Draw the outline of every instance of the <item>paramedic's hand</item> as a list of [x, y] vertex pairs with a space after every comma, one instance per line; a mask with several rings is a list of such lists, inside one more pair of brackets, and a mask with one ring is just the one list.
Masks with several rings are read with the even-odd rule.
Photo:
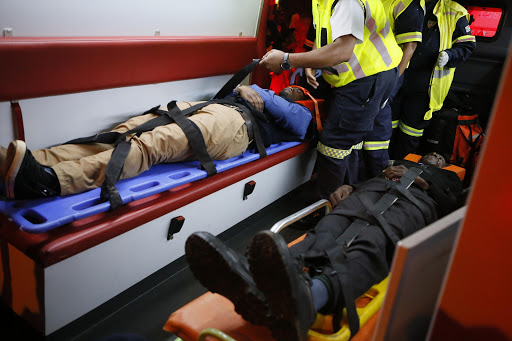
[[267, 68], [270, 72], [274, 72], [275, 74], [279, 74], [283, 71], [281, 67], [281, 64], [283, 60], [284, 56], [284, 52], [280, 50], [277, 50], [273, 49], [266, 53], [262, 58], [259, 64], [262, 65]]
[[247, 101], [260, 112], [263, 112], [264, 108], [264, 102], [262, 98], [258, 93], [258, 92], [251, 88], [252, 87], [242, 85], [237, 88], [237, 91], [239, 95]]
[[344, 200], [352, 193], [354, 189], [352, 186], [348, 185], [344, 185], [335, 190], [336, 191], [331, 194], [329, 199], [333, 207], [336, 207], [340, 202]]
[[447, 53], [448, 52], [442, 51], [439, 54], [437, 64], [438, 67], [443, 67], [447, 64], [449, 60], [449, 57]]
[[306, 75], [308, 84], [309, 84], [315, 89], [317, 89], [319, 85], [319, 84], [315, 76], [316, 74], [316, 69], [309, 68], [305, 68], [304, 70]]

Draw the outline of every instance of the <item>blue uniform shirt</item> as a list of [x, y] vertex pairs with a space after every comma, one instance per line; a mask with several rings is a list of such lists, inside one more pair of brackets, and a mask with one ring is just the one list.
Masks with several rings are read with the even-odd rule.
[[263, 89], [256, 85], [249, 86], [256, 91], [262, 98], [265, 105], [265, 111], [270, 115], [277, 126], [301, 139], [304, 139], [309, 125], [312, 119], [311, 112], [305, 107], [299, 104], [285, 100], [284, 98], [278, 96], [271, 90]]

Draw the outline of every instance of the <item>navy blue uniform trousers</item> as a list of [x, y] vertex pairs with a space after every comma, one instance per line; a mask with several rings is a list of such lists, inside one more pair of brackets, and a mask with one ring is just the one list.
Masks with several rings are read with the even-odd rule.
[[388, 111], [381, 110], [392, 91], [398, 78], [398, 67], [394, 69], [382, 72], [356, 80], [342, 87], [334, 88], [328, 113], [320, 138], [320, 142], [329, 148], [346, 151], [351, 150], [349, 154], [343, 157], [331, 157], [318, 152], [316, 164], [317, 178], [315, 189], [317, 198], [326, 198], [340, 186], [344, 184], [353, 184], [363, 179], [360, 174], [361, 150], [351, 149], [366, 139], [370, 134], [374, 134], [374, 138], [379, 138], [373, 129], [387, 120], [391, 126], [391, 118]]

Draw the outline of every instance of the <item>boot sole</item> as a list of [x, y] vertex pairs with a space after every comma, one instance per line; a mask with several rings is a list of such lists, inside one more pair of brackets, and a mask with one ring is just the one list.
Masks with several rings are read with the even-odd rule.
[[[294, 271], [292, 259], [286, 254], [279, 253], [279, 248], [287, 247], [284, 241], [272, 239], [271, 232], [266, 233], [260, 233], [255, 236], [248, 251], [248, 257], [251, 272], [258, 287], [263, 293], [267, 299], [272, 314], [275, 319], [270, 327], [273, 337], [278, 341], [306, 341], [309, 337], [301, 335], [299, 323], [295, 303], [300, 297], [294, 298], [293, 286], [290, 280], [294, 277], [289, 275]], [[282, 243], [283, 245], [278, 246], [276, 243]]]
[[[21, 141], [13, 141], [9, 146], [6, 157], [6, 166], [5, 185], [6, 195], [8, 199], [15, 199], [15, 181], [21, 167], [27, 148], [25, 142]], [[12, 148], [10, 147], [15, 146]]]
[[243, 318], [253, 324], [260, 325], [270, 325], [268, 307], [261, 294], [256, 287], [249, 284], [237, 270], [238, 266], [234, 260], [229, 258], [229, 253], [225, 253], [219, 252], [227, 247], [210, 234], [193, 234], [187, 240], [185, 247], [185, 252], [186, 258], [192, 272], [202, 285], [212, 292], [217, 293], [227, 298], [234, 304], [236, 312], [240, 314]]

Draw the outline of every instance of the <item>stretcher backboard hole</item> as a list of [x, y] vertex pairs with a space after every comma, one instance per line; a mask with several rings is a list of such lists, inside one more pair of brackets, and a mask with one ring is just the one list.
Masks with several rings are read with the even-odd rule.
[[160, 182], [156, 181], [150, 181], [152, 182], [147, 182], [130, 188], [129, 190], [133, 192], [138, 192], [143, 191], [150, 188], [160, 185]]
[[84, 201], [72, 206], [71, 208], [76, 211], [81, 211], [95, 206], [102, 203], [101, 199], [98, 197], [99, 198], [95, 198], [85, 201]]
[[28, 210], [27, 212], [23, 214], [23, 217], [28, 221], [33, 224], [42, 224], [48, 221], [47, 220], [47, 219], [42, 216], [37, 212], [33, 210]]
[[186, 171], [182, 172], [181, 172], [169, 175], [169, 178], [175, 180], [181, 179], [186, 177], [190, 175], [191, 175], [191, 173]]

